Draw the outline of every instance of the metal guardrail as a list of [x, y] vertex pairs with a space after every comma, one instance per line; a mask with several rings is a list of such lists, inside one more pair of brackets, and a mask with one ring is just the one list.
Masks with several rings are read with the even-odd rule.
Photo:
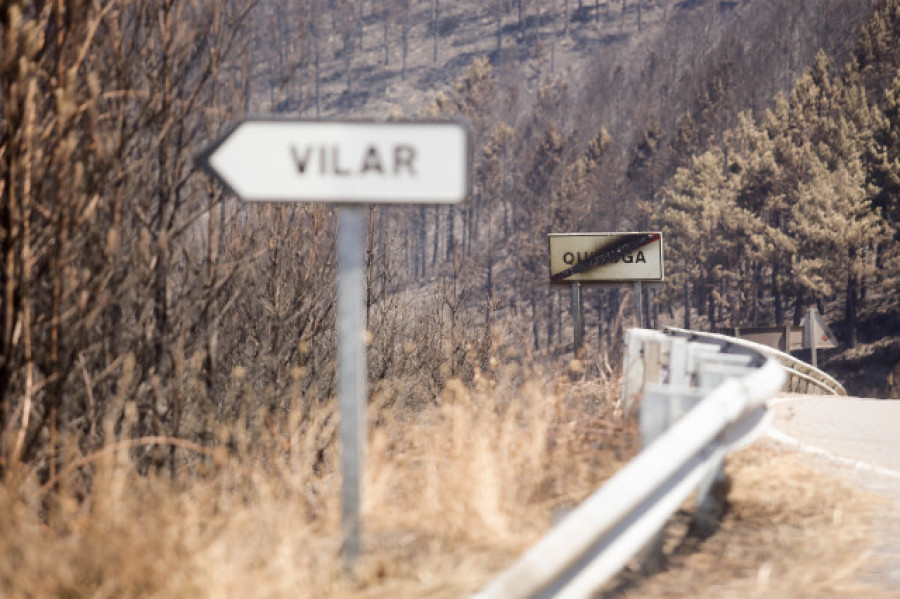
[[667, 327], [663, 330], [668, 334], [693, 339], [699, 339], [707, 343], [714, 343], [722, 345], [744, 347], [764, 354], [777, 360], [789, 375], [783, 391], [799, 393], [847, 396], [846, 390], [838, 381], [826, 373], [789, 354], [765, 345], [725, 335], [709, 333], [703, 333], [672, 327]]
[[[627, 410], [641, 398], [641, 427], [645, 449], [477, 595], [479, 599], [509, 599], [531, 597], [589, 597], [603, 586], [637, 554], [656, 539], [666, 522], [693, 492], [695, 496], [695, 519], [699, 520], [714, 512], [717, 499], [710, 491], [720, 476], [726, 452], [744, 445], [757, 435], [766, 419], [766, 400], [781, 391], [789, 377], [770, 349], [719, 336], [673, 329], [665, 333], [640, 329], [628, 330], [622, 398]], [[793, 366], [799, 374], [818, 381], [816, 376]]]

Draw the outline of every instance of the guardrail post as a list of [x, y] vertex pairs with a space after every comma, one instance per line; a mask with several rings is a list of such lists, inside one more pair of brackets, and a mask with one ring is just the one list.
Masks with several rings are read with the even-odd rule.
[[[662, 358], [662, 353], [659, 340], [647, 340], [643, 346], [644, 378], [644, 395], [640, 407], [640, 428], [642, 449], [645, 449], [666, 432], [698, 399], [689, 387], [691, 377], [688, 371], [688, 341], [683, 339], [672, 339], [669, 345], [668, 370], [665, 383], [661, 380], [660, 369]], [[664, 531], [659, 531], [638, 554], [642, 573], [649, 576], [661, 572], [665, 567], [666, 561], [663, 549], [664, 541]], [[635, 294], [640, 293], [636, 283]]]
[[[673, 396], [667, 394], [661, 385], [650, 385], [644, 392], [644, 396], [640, 406], [639, 424], [640, 428], [642, 450], [646, 449], [653, 441], [662, 436], [672, 423], [672, 406]], [[664, 570], [666, 562], [663, 549], [664, 541], [664, 534], [661, 530], [658, 534], [654, 535], [638, 554], [638, 560], [641, 565], [641, 571], [646, 576], [653, 575]]]
[[698, 487], [695, 494], [695, 510], [689, 530], [689, 534], [703, 539], [707, 538], [716, 530], [727, 507], [727, 497], [731, 487], [731, 481], [724, 469], [724, 461], [720, 461], [718, 465]]
[[[671, 338], [669, 348], [667, 376], [664, 382], [657, 376], [652, 383], [647, 383], [647, 372], [660, 368], [661, 352], [658, 341], [646, 340], [643, 345], [644, 377], [644, 395], [640, 408], [640, 427], [642, 448], [646, 448], [669, 429], [710, 391], [728, 377], [742, 374], [749, 369], [749, 356], [743, 355], [725, 357], [701, 344], [689, 344], [687, 338]], [[720, 460], [698, 486], [695, 492], [695, 508], [689, 531], [692, 536], [706, 538], [715, 531], [726, 509], [730, 480], [724, 472], [724, 460]], [[640, 553], [641, 570], [647, 576], [661, 571], [665, 564], [663, 549], [664, 535], [660, 531]]]

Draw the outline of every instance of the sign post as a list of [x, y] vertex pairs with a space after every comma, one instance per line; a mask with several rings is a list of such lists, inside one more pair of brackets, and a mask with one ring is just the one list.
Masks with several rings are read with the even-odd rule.
[[365, 327], [365, 214], [362, 205], [340, 207], [337, 242], [338, 264], [337, 281], [338, 377], [337, 381], [341, 419], [340, 426], [342, 486], [341, 491], [342, 505], [341, 520], [342, 538], [341, 553], [345, 565], [351, 568], [362, 551], [360, 509], [362, 498], [362, 478], [364, 470], [364, 448], [366, 433], [366, 350], [363, 338]]
[[573, 288], [573, 318], [575, 322], [575, 352], [581, 348], [580, 330], [581, 322], [580, 300], [576, 309], [575, 294], [580, 294], [580, 285], [585, 283], [612, 285], [633, 284], [634, 296], [634, 306], [638, 327], [643, 327], [642, 291], [644, 282], [661, 283], [664, 279], [663, 250], [662, 234], [658, 232], [637, 232], [633, 233], [580, 233], [552, 234], [548, 235], [550, 262], [550, 282], [556, 284], [571, 284]]
[[642, 286], [642, 281], [635, 281], [633, 293], [634, 295], [634, 308], [636, 313], [637, 327], [640, 328], [644, 328], [643, 317], [643, 309]]
[[363, 550], [360, 512], [366, 430], [365, 276], [365, 203], [459, 203], [469, 194], [471, 183], [472, 141], [470, 129], [463, 122], [359, 122], [251, 119], [239, 123], [197, 156], [197, 163], [245, 202], [291, 202], [314, 201], [340, 203], [337, 245], [338, 381], [342, 483], [342, 553], [345, 569], [351, 571]]
[[584, 328], [582, 311], [581, 290], [581, 283], [576, 282], [571, 284], [571, 309], [573, 316], [574, 344], [574, 352], [577, 358], [583, 345], [583, 332]]
[[837, 348], [837, 339], [824, 321], [815, 305], [811, 305], [806, 316], [803, 320], [801, 324], [803, 328], [803, 347], [808, 347], [811, 351], [811, 365], [817, 368], [817, 353], [819, 349]]

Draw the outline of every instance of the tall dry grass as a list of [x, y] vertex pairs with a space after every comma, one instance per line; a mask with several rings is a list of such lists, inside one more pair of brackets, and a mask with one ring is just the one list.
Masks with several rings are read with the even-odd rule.
[[[206, 446], [175, 438], [123, 436], [138, 411], [125, 397], [104, 423], [107, 445], [88, 456], [70, 449], [58, 478], [42, 484], [26, 470], [14, 471], [0, 487], [0, 596], [5, 598], [234, 597], [462, 597], [478, 589], [540, 537], [566, 509], [577, 504], [634, 454], [638, 446], [634, 424], [615, 414], [617, 379], [585, 380], [583, 365], [575, 363], [560, 377], [525, 377], [523, 368], [506, 364], [494, 379], [478, 374], [470, 386], [452, 378], [434, 403], [412, 409], [395, 396], [407, 383], [381, 386], [370, 402], [363, 510], [365, 552], [352, 576], [345, 575], [340, 560], [340, 477], [335, 439], [339, 416], [332, 403], [310, 404], [298, 395], [282, 418], [264, 409], [219, 427]], [[648, 580], [625, 573], [604, 597], [890, 597], [858, 576], [871, 560], [866, 545], [877, 503], [841, 483], [803, 466], [792, 456], [765, 446], [734, 456], [728, 467], [734, 482], [730, 508], [719, 530], [705, 542], [683, 537], [686, 514], [677, 516], [668, 533], [669, 570]], [[167, 454], [173, 445], [178, 456], [174, 477], [167, 467], [144, 472], [140, 465], [148, 447]], [[235, 399], [242, 406], [264, 405], [246, 385]]]
[[[363, 511], [365, 553], [353, 577], [342, 575], [340, 562], [339, 485], [335, 431], [339, 416], [330, 402], [312, 409], [297, 397], [284, 419], [262, 413], [241, 418], [245, 425], [220, 426], [215, 441], [206, 447], [164, 438], [111, 440], [100, 452], [85, 456], [73, 451], [55, 484], [40, 486], [32, 476], [11, 477], [0, 489], [0, 589], [2, 597], [303, 597], [460, 596], [474, 590], [549, 528], [560, 510], [581, 500], [635, 450], [634, 431], [612, 415], [615, 381], [588, 382], [565, 379], [521, 384], [478, 377], [471, 386], [451, 379], [435, 404], [420, 410], [398, 408], [385, 391], [370, 401]], [[139, 444], [168, 448], [173, 444], [181, 455], [175, 477], [162, 470], [140, 473], [131, 455]], [[117, 439], [114, 430], [129, 430], [109, 419], [108, 439]], [[124, 419], [134, 418], [135, 407], [126, 401], [122, 410]]]
[[872, 574], [880, 568], [884, 558], [877, 547], [885, 541], [882, 518], [890, 507], [884, 498], [859, 489], [837, 472], [811, 466], [804, 457], [769, 442], [762, 442], [731, 457], [726, 468], [732, 480], [728, 511], [715, 534], [704, 541], [683, 537], [687, 514], [681, 513], [674, 518], [667, 531], [668, 570], [646, 580], [635, 572], [627, 574], [602, 597], [638, 598], [696, 597], [724, 599], [888, 599], [900, 596], [900, 591]]

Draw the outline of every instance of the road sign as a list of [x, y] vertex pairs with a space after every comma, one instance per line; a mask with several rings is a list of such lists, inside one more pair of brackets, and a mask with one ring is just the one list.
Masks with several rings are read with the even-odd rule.
[[367, 122], [307, 121], [265, 119], [242, 121], [196, 157], [199, 164], [240, 198], [247, 201], [273, 202], [321, 201], [350, 204], [339, 209], [337, 249], [338, 327], [338, 391], [341, 414], [340, 427], [342, 484], [342, 553], [346, 569], [352, 569], [362, 549], [361, 530], [362, 483], [366, 424], [366, 354], [362, 336], [365, 328], [365, 203], [457, 203], [469, 194], [471, 182], [472, 140], [470, 130], [463, 122]]
[[662, 233], [658, 232], [637, 232], [633, 233], [574, 233], [549, 235], [551, 283], [600, 282], [620, 283], [629, 282], [660, 282], [664, 280]]
[[198, 163], [242, 199], [249, 201], [316, 201], [350, 203], [453, 203], [462, 201], [469, 192], [472, 149], [470, 129], [461, 122], [357, 122], [259, 119], [240, 122], [198, 156]]
[[809, 348], [826, 349], [838, 347], [837, 340], [832, 331], [824, 321], [815, 306], [811, 306], [806, 316], [801, 323], [803, 330], [803, 348]]
[[729, 335], [787, 352], [808, 348], [809, 346], [804, 344], [804, 326], [770, 325], [768, 326], [739, 326], [727, 327], [720, 329], [720, 333]]
[[804, 327], [803, 338], [805, 346], [810, 348], [811, 354], [811, 366], [818, 367], [817, 360], [818, 349], [823, 348], [833, 348], [837, 347], [837, 339], [822, 318], [815, 305], [809, 307], [808, 316], [802, 322]]
[[811, 306], [806, 316], [798, 326], [784, 325], [744, 327], [730, 327], [722, 330], [723, 333], [772, 347], [781, 351], [788, 352], [804, 349], [809, 349], [811, 353], [811, 364], [817, 367], [817, 350], [838, 347], [837, 339], [823, 319], [815, 306]]

